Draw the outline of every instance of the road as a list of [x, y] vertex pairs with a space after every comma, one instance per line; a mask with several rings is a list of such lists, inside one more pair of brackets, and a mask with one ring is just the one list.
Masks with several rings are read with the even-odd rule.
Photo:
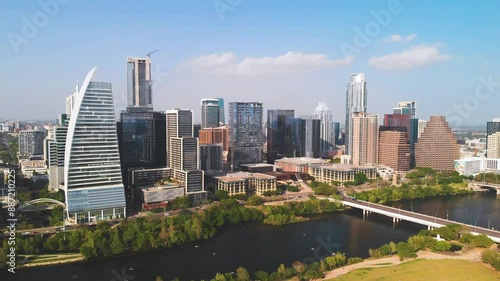
[[[24, 236], [43, 235], [49, 235], [60, 232], [64, 232], [61, 229], [62, 226], [58, 226], [56, 227], [49, 227], [30, 229], [16, 230], [15, 232], [20, 234]], [[156, 218], [168, 216], [176, 216], [183, 210], [172, 210], [165, 213], [153, 213], [155, 214], [147, 213], [141, 213], [131, 216], [126, 219], [131, 220], [141, 218]], [[67, 231], [72, 231], [76, 229], [81, 225], [86, 225], [90, 228], [95, 227], [95, 223], [93, 224], [67, 224], [64, 231], [69, 232]], [[105, 221], [113, 227], [121, 222], [124, 219], [116, 219], [112, 220]], [[196, 210], [200, 210], [202, 208], [206, 208], [209, 206], [201, 206], [185, 209], [192, 212]], [[9, 236], [10, 232], [4, 232], [5, 237]], [[23, 233], [28, 233], [30, 234], [23, 235]]]
[[414, 212], [408, 211], [403, 209], [390, 207], [386, 206], [358, 200], [353, 199], [344, 195], [343, 196], [343, 200], [345, 201], [372, 208], [382, 210], [396, 214], [407, 216], [413, 218], [435, 223], [443, 225], [455, 224], [459, 224], [468, 227], [469, 231], [494, 237], [500, 238], [500, 232], [493, 230], [474, 226], [458, 222], [431, 216]]

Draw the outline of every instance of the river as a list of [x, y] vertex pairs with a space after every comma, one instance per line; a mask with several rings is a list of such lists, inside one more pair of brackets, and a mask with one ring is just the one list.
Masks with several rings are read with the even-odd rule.
[[[338, 251], [345, 253], [349, 256], [368, 257], [368, 250], [392, 241], [396, 242], [403, 241], [425, 227], [409, 222], [401, 221], [395, 227], [390, 218], [371, 213], [365, 220], [360, 210], [349, 210], [341, 213], [314, 215], [308, 221], [281, 226], [265, 225], [259, 222], [250, 222], [225, 226], [213, 239], [185, 244], [181, 246], [151, 252], [71, 264], [29, 268], [18, 271], [15, 275], [4, 272], [0, 274], [0, 280], [17, 280], [22, 281], [37, 280], [121, 281], [125, 279], [139, 281], [153, 281], [158, 274], [166, 281], [177, 277], [181, 280], [209, 280], [218, 272], [231, 272], [241, 265], [252, 273], [258, 270], [275, 271], [281, 262], [288, 266], [296, 260], [307, 262], [318, 260]], [[484, 193], [471, 195], [429, 198], [397, 203], [392, 206], [445, 218], [448, 212], [449, 219], [484, 227], [500, 228], [500, 199], [496, 199], [496, 193]]]

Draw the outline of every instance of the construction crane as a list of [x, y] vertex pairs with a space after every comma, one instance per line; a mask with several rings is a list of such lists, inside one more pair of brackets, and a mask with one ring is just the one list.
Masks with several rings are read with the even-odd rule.
[[150, 58], [150, 55], [160, 50], [158, 49], [156, 50], [155, 50], [146, 54], [146, 56]]

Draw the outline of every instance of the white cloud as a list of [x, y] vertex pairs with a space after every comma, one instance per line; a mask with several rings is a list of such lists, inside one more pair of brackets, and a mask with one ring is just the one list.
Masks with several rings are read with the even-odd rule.
[[332, 60], [324, 54], [303, 53], [290, 51], [285, 54], [275, 57], [246, 57], [239, 61], [234, 53], [213, 54], [201, 56], [180, 64], [181, 67], [186, 67], [198, 72], [208, 72], [214, 74], [227, 74], [249, 76], [247, 75], [273, 74], [302, 71], [331, 68], [348, 65], [352, 62], [353, 56], [346, 57], [341, 59]]
[[417, 37], [416, 34], [411, 34], [405, 37], [402, 36], [398, 34], [395, 34], [390, 36], [386, 38], [385, 37], [385, 41], [390, 42], [410, 42], [414, 40]]
[[441, 54], [438, 45], [421, 45], [419, 46], [414, 46], [409, 50], [404, 51], [400, 53], [395, 53], [378, 57], [371, 57], [368, 63], [378, 69], [390, 71], [409, 70], [422, 67], [443, 61], [449, 60], [452, 56], [447, 54]]

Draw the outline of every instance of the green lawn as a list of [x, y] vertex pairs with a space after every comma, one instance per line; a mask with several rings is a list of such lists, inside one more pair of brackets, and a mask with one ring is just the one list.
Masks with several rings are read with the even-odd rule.
[[359, 269], [341, 277], [332, 279], [336, 281], [358, 280], [373, 281], [398, 281], [402, 280], [407, 281], [416, 281], [427, 280], [438, 281], [442, 280], [451, 281], [482, 280], [480, 281], [500, 280], [500, 273], [486, 266], [480, 262], [472, 262], [460, 260], [415, 260], [397, 266], [380, 268], [373, 268]]

